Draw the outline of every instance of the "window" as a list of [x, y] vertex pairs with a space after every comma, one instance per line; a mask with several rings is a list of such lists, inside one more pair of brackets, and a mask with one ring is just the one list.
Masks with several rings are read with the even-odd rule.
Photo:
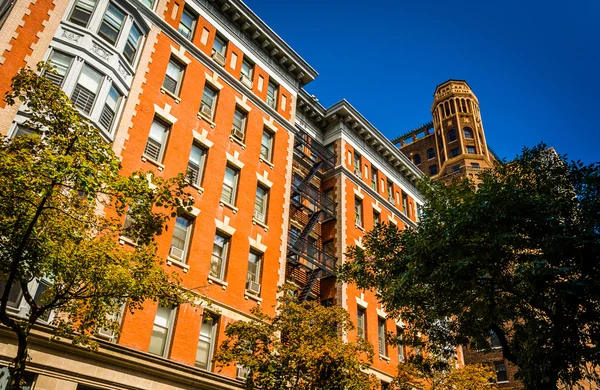
[[224, 279], [229, 246], [229, 237], [224, 236], [219, 233], [218, 232], [215, 236], [213, 244], [213, 248], [210, 267], [210, 276], [214, 277], [220, 280]]
[[171, 58], [168, 64], [167, 69], [163, 83], [163, 88], [173, 94], [178, 96], [180, 89], [182, 80], [185, 68], [182, 64], [175, 60], [176, 59]]
[[506, 368], [504, 361], [496, 361], [498, 362], [494, 362], [494, 368], [496, 372], [496, 376], [498, 384], [499, 383], [504, 382], [508, 382], [508, 378]]
[[360, 178], [362, 177], [361, 172], [361, 155], [356, 152], [354, 152], [354, 174], [358, 176]]
[[365, 339], [366, 337], [366, 309], [362, 307], [358, 306], [357, 311], [357, 330], [358, 338], [361, 339]]
[[464, 138], [467, 139], [473, 139], [473, 130], [471, 128], [467, 127], [466, 126], [463, 130], [464, 134]]
[[332, 257], [335, 257], [335, 248], [334, 241], [332, 240], [327, 240], [329, 241], [324, 242], [322, 246], [323, 250], [324, 253]]
[[402, 337], [403, 331], [401, 327], [397, 327], [397, 332], [398, 346], [397, 344], [398, 352], [398, 361], [400, 362], [404, 362], [405, 360], [405, 356], [404, 347], [402, 343]]
[[355, 213], [355, 224], [360, 227], [364, 226], [363, 225], [363, 207], [362, 200], [358, 198], [355, 198], [355, 205], [354, 209]]
[[188, 162], [187, 173], [187, 178], [190, 182], [192, 184], [199, 186], [201, 185], [206, 159], [207, 153], [206, 149], [193, 143], [191, 150]]
[[459, 154], [459, 148], [452, 148], [450, 152], [451, 158], [454, 157], [458, 156]]
[[234, 113], [233, 123], [231, 133], [233, 137], [243, 142], [245, 137], [245, 132], [247, 117], [246, 113], [238, 109], [236, 109]]
[[17, 124], [12, 136], [12, 138], [14, 138], [23, 135], [27, 135], [40, 134], [37, 130], [27, 127], [21, 124]]
[[226, 61], [225, 54], [226, 56], [226, 48], [227, 44], [226, 40], [218, 35], [214, 38], [212, 53], [212, 57], [219, 65], [224, 66]]
[[244, 58], [242, 62], [241, 71], [241, 79], [244, 84], [250, 88], [252, 87], [253, 74], [254, 66], [248, 59]]
[[154, 4], [154, 0], [137, 0], [146, 6], [147, 7], [151, 9], [152, 9]]
[[408, 196], [403, 191], [402, 193], [402, 201], [403, 213], [408, 216]]
[[373, 221], [374, 227], [379, 225], [381, 222], [380, 217], [380, 213], [376, 211], [373, 211]]
[[78, 0], [75, 5], [73, 9], [69, 18], [69, 21], [82, 27], [87, 27], [95, 6], [97, 0]]
[[135, 238], [134, 229], [135, 229], [134, 220], [129, 213], [130, 209], [130, 207], [128, 207], [128, 209], [124, 219], [124, 222], [123, 227], [121, 232], [121, 236], [129, 239], [135, 242]]
[[490, 342], [492, 349], [498, 349], [502, 348], [502, 346], [498, 337], [496, 333], [492, 331], [490, 333]]
[[73, 104], [85, 114], [90, 114], [103, 78], [103, 75], [87, 65], [84, 65], [76, 86], [71, 97]]
[[[8, 299], [7, 306], [14, 308], [19, 308], [21, 302], [22, 296], [22, 291], [20, 283], [18, 281], [14, 281], [11, 288]], [[6, 286], [6, 280], [0, 280], [0, 294], [3, 294]]]
[[157, 162], [161, 162], [163, 157], [165, 147], [168, 133], [170, 128], [164, 123], [155, 118], [152, 124], [150, 131], [149, 137], [144, 151], [144, 155]]
[[148, 352], [154, 354], [164, 357], [168, 351], [167, 345], [169, 341], [175, 310], [173, 307], [167, 307], [159, 306], [155, 318]]
[[268, 162], [272, 162], [273, 140], [274, 136], [271, 132], [264, 128], [262, 136], [260, 155], [263, 160]]
[[470, 164], [472, 168], [477, 169], [478, 169], [480, 168], [480, 164], [478, 163], [472, 163]]
[[65, 77], [73, 61], [73, 57], [59, 52], [54, 51], [51, 56], [49, 60], [50, 64], [54, 67], [56, 74], [48, 72], [49, 73], [45, 73], [45, 77], [49, 79], [56, 85], [60, 87], [63, 83]]
[[456, 165], [452, 167], [452, 172], [458, 172], [460, 169], [460, 165]]
[[247, 291], [256, 295], [260, 295], [260, 276], [262, 261], [262, 255], [252, 251], [250, 251], [248, 261], [248, 268], [246, 282], [246, 291]]
[[428, 160], [435, 158], [435, 152], [433, 148], [429, 148], [427, 151], [427, 156]]
[[100, 27], [98, 31], [98, 35], [104, 38], [109, 42], [114, 45], [117, 41], [120, 32], [122, 28], [125, 17], [125, 14], [111, 3], [109, 3], [108, 7], [103, 17]]
[[388, 390], [389, 388], [389, 383], [387, 383], [382, 381], [381, 384], [381, 390]]
[[188, 251], [193, 221], [192, 219], [186, 216], [178, 216], [176, 220], [175, 226], [173, 232], [170, 251], [170, 256], [181, 262], [185, 262], [187, 258]]
[[467, 146], [466, 149], [468, 154], [476, 154], [476, 150], [475, 146]]
[[133, 24], [127, 38], [123, 52], [124, 57], [127, 59], [130, 64], [134, 63], [137, 52], [138, 51], [141, 38], [141, 33], [138, 27], [134, 24]]
[[207, 313], [203, 315], [199, 338], [197, 350], [195, 366], [202, 369], [209, 370], [211, 367], [211, 362], [214, 349], [216, 334], [216, 330], [218, 322], [218, 317], [211, 313]]
[[223, 186], [221, 196], [221, 201], [227, 204], [231, 205], [235, 204], [237, 188], [238, 181], [239, 175], [239, 171], [232, 167], [228, 165], [226, 168]]
[[193, 36], [197, 17], [186, 7], [185, 7], [181, 18], [178, 30], [184, 37], [191, 40]]
[[268, 189], [263, 188], [262, 186], [258, 185], [257, 188], [255, 201], [254, 214], [254, 218], [262, 223], [266, 223], [266, 218], [268, 202]]
[[277, 109], [277, 100], [278, 86], [271, 81], [269, 81], [268, 86], [267, 95], [267, 99], [266, 101], [269, 106], [274, 109]]
[[379, 354], [382, 356], [387, 356], [386, 334], [386, 326], [385, 319], [380, 317], [378, 317], [378, 336], [379, 350]]
[[389, 179], [387, 182], [387, 189], [388, 201], [394, 203], [393, 192], [393, 184]]
[[202, 115], [210, 121], [212, 121], [214, 117], [214, 114], [216, 107], [218, 92], [209, 85], [205, 85], [202, 98], [200, 110], [200, 114]]
[[371, 168], [371, 188], [376, 192], [378, 192], [377, 186], [378, 178], [378, 171], [376, 168], [372, 167]]
[[437, 174], [438, 172], [437, 165], [431, 165], [429, 168], [429, 175], [432, 176]]
[[421, 163], [421, 158], [420, 154], [415, 154], [413, 157], [413, 163], [416, 165], [420, 165]]
[[110, 131], [116, 114], [123, 96], [123, 95], [112, 85], [107, 96], [105, 104], [100, 115], [99, 122], [105, 129]]
[[453, 129], [448, 132], [448, 142], [451, 142], [456, 141], [456, 131]]

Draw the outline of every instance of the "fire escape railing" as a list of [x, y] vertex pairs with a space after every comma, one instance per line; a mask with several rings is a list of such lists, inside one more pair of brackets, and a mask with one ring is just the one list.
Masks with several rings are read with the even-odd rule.
[[302, 203], [302, 199], [305, 199], [317, 209], [320, 209], [330, 217], [335, 219], [336, 207], [336, 203], [325, 195], [324, 193], [306, 183], [296, 176], [294, 176], [292, 184], [292, 200], [297, 207], [307, 207]]
[[333, 275], [337, 260], [337, 258], [321, 249], [307, 238], [302, 238], [290, 231], [288, 242], [288, 254], [287, 252], [288, 261], [294, 264], [299, 264], [301, 258], [314, 267], [308, 266], [312, 269], [316, 267], [320, 268], [324, 274], [323, 276], [328, 276]]

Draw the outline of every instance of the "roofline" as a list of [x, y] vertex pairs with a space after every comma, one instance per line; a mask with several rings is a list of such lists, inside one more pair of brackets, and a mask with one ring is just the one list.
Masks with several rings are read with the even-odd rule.
[[460, 82], [465, 83], [472, 91], [472, 89], [466, 80], [454, 79], [448, 79], [448, 80], [437, 85], [434, 90], [434, 97], [435, 95], [435, 91], [437, 91], [441, 86], [451, 82]]

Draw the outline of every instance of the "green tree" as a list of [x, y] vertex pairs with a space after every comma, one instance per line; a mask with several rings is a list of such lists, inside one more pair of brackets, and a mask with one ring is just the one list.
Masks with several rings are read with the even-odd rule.
[[582, 378], [599, 381], [593, 369], [600, 364], [598, 345], [600, 338], [600, 165], [571, 162], [540, 145], [526, 150], [513, 161], [500, 164], [480, 175], [478, 184], [465, 180], [444, 185], [427, 181], [420, 186], [426, 200], [423, 217], [416, 228], [399, 231], [393, 226], [382, 226], [367, 234], [363, 250], [352, 248], [348, 254], [353, 260], [342, 267], [340, 273], [344, 280], [356, 282], [360, 288], [377, 288], [385, 308], [412, 325], [409, 331], [426, 333], [431, 345], [468, 345], [476, 349], [489, 349], [492, 331], [501, 344], [504, 357], [519, 367], [518, 375], [528, 389], [556, 389], [558, 383], [571, 384]]
[[398, 368], [398, 373], [391, 385], [394, 390], [478, 390], [482, 389], [493, 390], [497, 389], [496, 383], [490, 383], [490, 378], [494, 378], [494, 373], [491, 367], [479, 364], [467, 365], [461, 368], [456, 368], [455, 361], [451, 361], [450, 364], [437, 365], [433, 363], [425, 365], [420, 362], [409, 361], [406, 363], [400, 364]]
[[[113, 319], [127, 301], [128, 311], [139, 309], [145, 300], [163, 300], [177, 304], [189, 299], [191, 294], [181, 288], [178, 278], [163, 271], [156, 256], [155, 237], [160, 234], [177, 207], [189, 207], [183, 177], [166, 180], [139, 171], [127, 177], [120, 174], [120, 162], [108, 143], [103, 140], [98, 130], [80, 115], [63, 92], [40, 73], [53, 71], [48, 65], [41, 63], [38, 72], [24, 68], [13, 78], [11, 88], [4, 98], [9, 105], [20, 104], [28, 116], [26, 125], [34, 134], [2, 139], [0, 146], [0, 292], [0, 322], [14, 332], [18, 342], [18, 351], [11, 367], [11, 389], [19, 389], [28, 357], [28, 337], [34, 325], [54, 311], [55, 336], [71, 337], [74, 344], [93, 348], [98, 347], [92, 337], [102, 328], [118, 331], [118, 323]], [[7, 309], [10, 295], [20, 291], [30, 309], [26, 317], [12, 316]], [[28, 283], [43, 278], [51, 281], [51, 285], [39, 296], [28, 290]], [[119, 245], [117, 238], [125, 234], [137, 243], [135, 250]], [[123, 215], [129, 214], [128, 230], [123, 231]]]
[[238, 321], [227, 326], [225, 333], [228, 338], [221, 344], [215, 355], [214, 361], [220, 366], [227, 366], [236, 363], [249, 371], [245, 389], [277, 390], [291, 388], [298, 390], [370, 390], [379, 389], [378, 384], [374, 377], [362, 371], [372, 362], [372, 347], [366, 342], [353, 343], [343, 341], [342, 335], [353, 328], [349, 315], [342, 307], [325, 307], [314, 301], [300, 302], [287, 290], [279, 300], [278, 314], [270, 316], [262, 312], [259, 306], [252, 311], [256, 321]]

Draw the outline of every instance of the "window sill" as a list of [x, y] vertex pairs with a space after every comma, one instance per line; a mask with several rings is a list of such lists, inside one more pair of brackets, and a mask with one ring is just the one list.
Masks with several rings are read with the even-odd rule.
[[162, 94], [165, 94], [169, 96], [174, 99], [177, 104], [178, 104], [181, 102], [181, 98], [168, 90], [161, 86], [160, 90]]
[[189, 185], [191, 187], [195, 189], [200, 193], [198, 194], [203, 194], [204, 190], [205, 189], [197, 184], [192, 183], [186, 180], [186, 181]]
[[212, 119], [205, 116], [205, 115], [200, 112], [197, 114], [198, 118], [204, 120], [210, 124], [211, 128], [213, 128], [213, 130], [216, 126], [216, 124], [211, 120]]
[[231, 209], [234, 214], [238, 214], [236, 213], [240, 210], [238, 208], [228, 203], [221, 201], [219, 202], [220, 206], [225, 207]]
[[122, 245], [127, 244], [132, 246], [137, 247], [137, 243], [129, 238], [124, 236], [120, 236], [118, 240], [120, 245]]
[[208, 275], [208, 283], [211, 284], [217, 284], [221, 286], [224, 291], [228, 286], [228, 283], [220, 279], [210, 275]]
[[168, 266], [172, 266], [173, 265], [182, 268], [184, 273], [187, 273], [190, 267], [190, 266], [180, 261], [169, 256], [170, 257], [167, 257], [166, 263]]
[[254, 294], [249, 292], [246, 290], [244, 293], [244, 297], [246, 300], [250, 299], [256, 301], [259, 306], [262, 302], [262, 298]]
[[155, 160], [144, 154], [143, 154], [141, 159], [142, 159], [143, 162], [147, 162], [157, 166], [158, 170], [162, 172], [164, 170], [165, 166], [165, 165]]
[[269, 166], [272, 171], [274, 168], [274, 164], [268, 161], [261, 157], [260, 156], [259, 161], [264, 163]]
[[355, 227], [364, 233], [367, 231], [364, 229], [365, 228], [357, 224], [355, 224]]
[[229, 139], [232, 142], [236, 143], [241, 146], [242, 150], [244, 150], [246, 149], [246, 145], [242, 141], [237, 138], [233, 136], [230, 136]]
[[264, 232], [268, 232], [269, 228], [270, 227], [263, 222], [253, 217], [252, 222], [255, 225], [257, 225], [261, 227], [266, 231]]
[[379, 359], [382, 360], [386, 361], [389, 364], [391, 360], [389, 357], [383, 355], [379, 355]]

